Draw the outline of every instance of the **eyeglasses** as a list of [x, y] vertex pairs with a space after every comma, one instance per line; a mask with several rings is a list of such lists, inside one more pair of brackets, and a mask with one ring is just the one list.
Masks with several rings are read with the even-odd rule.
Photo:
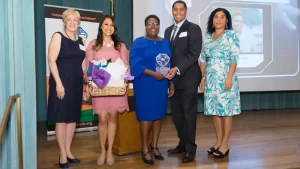
[[159, 23], [155, 22], [147, 22], [146, 25], [146, 27], [152, 27], [153, 26], [158, 27], [159, 25]]

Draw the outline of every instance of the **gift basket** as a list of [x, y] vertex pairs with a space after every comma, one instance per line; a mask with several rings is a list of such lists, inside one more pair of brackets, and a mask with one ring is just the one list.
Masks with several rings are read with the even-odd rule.
[[124, 65], [123, 61], [119, 58], [114, 62], [111, 62], [111, 60], [107, 60], [103, 59], [99, 61], [95, 61], [95, 60], [89, 62], [89, 66], [87, 71], [88, 87], [88, 93], [92, 96], [121, 96], [126, 94], [127, 86], [127, 85], [126, 81], [131, 80], [133, 80], [133, 76], [127, 73], [128, 68], [129, 67]]

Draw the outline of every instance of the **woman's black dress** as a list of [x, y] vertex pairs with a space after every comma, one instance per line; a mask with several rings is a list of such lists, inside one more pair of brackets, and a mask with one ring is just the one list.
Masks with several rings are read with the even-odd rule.
[[55, 122], [62, 122], [66, 123], [79, 121], [80, 117], [81, 107], [82, 103], [83, 87], [83, 75], [82, 64], [85, 57], [85, 50], [83, 49], [84, 45], [82, 39], [79, 37], [77, 41], [74, 41], [66, 37], [62, 33], [58, 32], [62, 37], [61, 40], [61, 46], [59, 54], [56, 62], [60, 78], [64, 87], [65, 91], [65, 96], [61, 101], [57, 96], [56, 83], [51, 73], [50, 75], [49, 84], [49, 91], [48, 104], [47, 115], [48, 121]]

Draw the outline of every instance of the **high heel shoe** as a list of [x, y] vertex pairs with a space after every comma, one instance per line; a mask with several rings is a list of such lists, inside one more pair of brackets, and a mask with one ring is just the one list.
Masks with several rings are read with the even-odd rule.
[[73, 163], [80, 163], [80, 160], [75, 158], [73, 159], [72, 159], [68, 157], [67, 158], [68, 162]]
[[224, 154], [220, 151], [218, 150], [213, 153], [214, 157], [217, 158], [223, 158], [229, 155], [229, 148]]
[[142, 154], [141, 152], [142, 158], [144, 162], [144, 163], [152, 165], [154, 164], [154, 160], [152, 159], [146, 159], [145, 156], [150, 153], [151, 155], [151, 150], [145, 153], [142, 152]]
[[68, 162], [64, 163], [60, 163], [60, 155], [59, 157], [59, 168], [68, 168], [69, 166]]
[[97, 163], [97, 165], [100, 166], [104, 164], [105, 162], [105, 157], [102, 161], [98, 156]]
[[[115, 163], [115, 158], [114, 158], [114, 155], [112, 154], [112, 160], [109, 161], [108, 160], [106, 160], [107, 165], [112, 166]], [[107, 158], [106, 159], [107, 159]]]
[[220, 148], [214, 149], [216, 148], [212, 147], [207, 150], [208, 154], [212, 154]]
[[100, 166], [104, 164], [105, 160], [100, 160], [98, 159], [97, 161], [97, 165]]
[[154, 150], [160, 151], [159, 150], [157, 147], [153, 147], [150, 143], [150, 148], [153, 154], [155, 159], [162, 160], [164, 160], [164, 158], [161, 154], [157, 155], [155, 154]]

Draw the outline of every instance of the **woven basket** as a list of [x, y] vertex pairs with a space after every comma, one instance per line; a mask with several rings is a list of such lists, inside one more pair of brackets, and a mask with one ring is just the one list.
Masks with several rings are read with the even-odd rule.
[[94, 85], [89, 84], [90, 91], [90, 95], [95, 97], [98, 96], [98, 97], [101, 96], [122, 96], [126, 94], [127, 86], [127, 85], [126, 83], [124, 87], [110, 87], [108, 86], [102, 89], [101, 89], [98, 87]]

